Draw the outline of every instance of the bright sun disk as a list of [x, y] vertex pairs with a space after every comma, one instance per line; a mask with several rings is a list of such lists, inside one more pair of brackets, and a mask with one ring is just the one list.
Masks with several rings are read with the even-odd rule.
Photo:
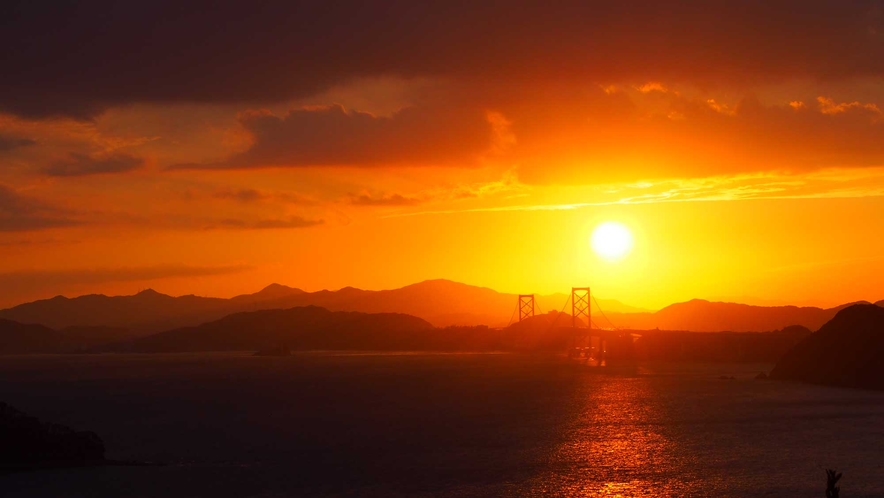
[[591, 247], [598, 255], [604, 259], [612, 261], [619, 260], [628, 254], [632, 248], [633, 244], [633, 238], [629, 229], [623, 224], [616, 222], [604, 222], [596, 227], [593, 231], [591, 237]]

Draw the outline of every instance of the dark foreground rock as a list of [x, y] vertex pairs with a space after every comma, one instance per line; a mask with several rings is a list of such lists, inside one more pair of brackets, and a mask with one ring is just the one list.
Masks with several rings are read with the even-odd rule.
[[36, 418], [23, 413], [4, 403], [0, 404], [0, 472], [38, 468], [103, 464], [105, 452], [104, 442], [94, 432], [77, 431], [63, 425], [43, 422]]
[[780, 380], [790, 380], [825, 385], [884, 390], [884, 308], [873, 305], [855, 305], [838, 312], [836, 316], [817, 331], [809, 336], [784, 355], [771, 372], [770, 378]]

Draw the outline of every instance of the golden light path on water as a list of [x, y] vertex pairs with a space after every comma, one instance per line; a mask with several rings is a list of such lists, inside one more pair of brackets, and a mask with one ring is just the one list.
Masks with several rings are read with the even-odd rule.
[[608, 377], [605, 382], [585, 382], [578, 398], [583, 401], [575, 410], [573, 421], [565, 432], [565, 439], [550, 456], [548, 471], [536, 478], [532, 484], [532, 494], [549, 496], [648, 497], [687, 496], [691, 491], [685, 481], [678, 478], [676, 469], [691, 468], [678, 454], [673, 443], [663, 432], [664, 407], [659, 401], [659, 393], [652, 393], [649, 384], [636, 377]]

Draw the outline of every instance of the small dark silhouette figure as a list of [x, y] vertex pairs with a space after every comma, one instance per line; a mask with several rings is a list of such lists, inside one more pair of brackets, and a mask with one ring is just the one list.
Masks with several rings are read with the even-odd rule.
[[835, 470], [826, 469], [827, 479], [826, 498], [839, 498], [840, 487], [836, 486], [837, 482], [841, 479], [843, 473], [839, 473]]

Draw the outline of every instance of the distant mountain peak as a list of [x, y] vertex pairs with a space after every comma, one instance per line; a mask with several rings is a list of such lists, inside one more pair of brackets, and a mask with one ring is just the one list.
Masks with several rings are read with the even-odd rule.
[[277, 283], [271, 283], [259, 291], [259, 293], [274, 293], [295, 291], [301, 290], [294, 288], [281, 284]]
[[291, 287], [277, 283], [271, 283], [252, 296], [257, 296], [263, 299], [272, 298], [270, 299], [281, 298], [297, 294], [303, 294], [306, 292], [298, 288]]
[[164, 295], [160, 293], [151, 288], [147, 288], [137, 293], [136, 295], [145, 297], [150, 296], [159, 296]]
[[[713, 304], [713, 301], [710, 301], [706, 299], [696, 298], [695, 298], [688, 301], [687, 302], [687, 303], [700, 304]], [[721, 304], [731, 304], [722, 302], [719, 301], [714, 303]], [[680, 303], [681, 304], [686, 304], [684, 303]], [[675, 303], [675, 304], [679, 304], [679, 303]]]
[[411, 289], [417, 289], [438, 290], [442, 289], [461, 290], [476, 290], [498, 292], [492, 289], [484, 287], [446, 279], [430, 279], [405, 286], [396, 290]]
[[337, 291], [340, 292], [345, 293], [360, 292], [363, 290], [352, 286], [347, 286], [342, 288], [341, 288]]
[[428, 279], [411, 285], [430, 285], [435, 284], [444, 285], [448, 284], [465, 285], [470, 285], [463, 283], [447, 279]]

